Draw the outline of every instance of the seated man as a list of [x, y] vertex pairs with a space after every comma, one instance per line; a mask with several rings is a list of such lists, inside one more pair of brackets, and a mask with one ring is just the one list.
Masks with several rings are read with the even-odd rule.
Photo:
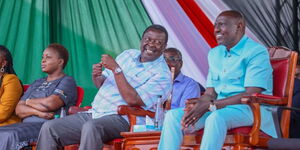
[[[228, 129], [244, 126], [251, 126], [253, 123], [253, 117], [252, 112], [249, 106], [245, 104], [241, 104], [241, 100], [242, 96], [250, 95], [256, 93], [272, 94], [272, 70], [267, 49], [263, 46], [244, 35], [245, 31], [245, 21], [243, 16], [240, 12], [231, 10], [222, 12], [217, 18], [214, 27], [214, 33], [219, 45], [211, 50], [208, 55], [209, 73], [207, 79], [207, 87], [205, 93], [198, 99], [187, 101], [185, 111], [181, 108], [168, 111], [165, 118], [159, 146], [159, 150], [178, 150], [182, 142], [183, 136], [187, 129], [194, 129], [196, 130], [204, 128], [204, 132], [201, 143], [200, 150], [221, 150]], [[261, 129], [266, 133], [274, 137], [277, 137], [271, 113], [265, 106], [261, 106], [261, 112], [262, 116]]]
[[189, 77], [182, 74], [181, 72], [182, 64], [183, 66], [182, 56], [181, 52], [178, 49], [174, 48], [167, 48], [164, 52], [164, 57], [170, 69], [174, 66], [175, 70], [173, 85], [172, 94], [171, 109], [182, 107], [185, 107], [185, 102], [187, 99], [200, 97], [200, 92], [204, 92], [205, 89], [203, 88], [201, 84]]
[[16, 114], [22, 119], [22, 123], [18, 123], [7, 126], [0, 127], [0, 150], [11, 150], [20, 149], [25, 146], [27, 146], [30, 142], [37, 141], [38, 135], [41, 127], [44, 122], [48, 120], [53, 119], [55, 114], [58, 115], [61, 113], [62, 108], [68, 109], [68, 107], [76, 104], [77, 94], [76, 85], [75, 81], [73, 77], [69, 76], [64, 73], [64, 69], [68, 61], [68, 51], [62, 45], [58, 44], [50, 44], [44, 51], [42, 56], [41, 67], [42, 71], [47, 74], [47, 76], [34, 81], [29, 87], [20, 100], [17, 105], [16, 110]]
[[[127, 50], [120, 54], [115, 61], [110, 55], [102, 55], [101, 62], [97, 64], [93, 65], [93, 80], [96, 86], [99, 90], [92, 104], [92, 109], [84, 113], [79, 113], [62, 118], [49, 121], [43, 125], [38, 140], [37, 149], [42, 150], [55, 150], [65, 145], [76, 144], [80, 143], [79, 150], [98, 150], [103, 148], [103, 143], [116, 138], [121, 138], [120, 132], [124, 132], [129, 131], [129, 125], [127, 116], [121, 116], [117, 114], [117, 109], [119, 105], [141, 106], [146, 109], [154, 111], [154, 107], [157, 100], [160, 96], [165, 97], [171, 91], [171, 74], [162, 54], [167, 44], [168, 34], [165, 28], [159, 25], [151, 25], [144, 31], [141, 42], [140, 50]], [[145, 117], [137, 117], [137, 124], [144, 123]], [[102, 73], [102, 66], [106, 68]]]

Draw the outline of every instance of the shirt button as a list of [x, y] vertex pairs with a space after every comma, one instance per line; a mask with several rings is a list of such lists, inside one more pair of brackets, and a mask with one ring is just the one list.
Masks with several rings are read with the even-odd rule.
[[226, 72], [226, 69], [224, 69], [224, 72]]
[[223, 88], [224, 89], [228, 86], [224, 85]]

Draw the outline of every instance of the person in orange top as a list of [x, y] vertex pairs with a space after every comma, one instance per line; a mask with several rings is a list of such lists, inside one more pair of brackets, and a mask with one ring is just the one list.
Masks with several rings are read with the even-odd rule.
[[21, 82], [17, 76], [13, 68], [13, 60], [10, 51], [4, 46], [0, 45], [0, 86], [1, 84], [0, 91], [0, 126], [3, 126], [16, 123], [21, 121], [19, 117], [16, 116], [15, 111], [16, 106], [18, 103], [20, 98], [23, 93], [23, 88]]

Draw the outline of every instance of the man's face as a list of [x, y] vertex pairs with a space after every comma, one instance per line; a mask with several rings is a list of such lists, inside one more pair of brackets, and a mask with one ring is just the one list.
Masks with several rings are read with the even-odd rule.
[[238, 29], [239, 27], [238, 21], [232, 17], [227, 15], [222, 15], [221, 13], [221, 15], [217, 17], [214, 27], [214, 34], [218, 44], [226, 46], [228, 50], [229, 49], [232, 48], [234, 45], [238, 43], [241, 37], [241, 30]]
[[172, 68], [170, 67], [175, 67], [175, 78], [178, 75], [181, 69], [182, 65], [182, 60], [178, 54], [177, 52], [164, 52], [164, 57], [170, 69]]
[[149, 62], [154, 60], [161, 56], [166, 46], [166, 37], [165, 33], [155, 30], [151, 30], [150, 28], [150, 30], [146, 32], [142, 38], [141, 43], [140, 50], [141, 48], [141, 62]]

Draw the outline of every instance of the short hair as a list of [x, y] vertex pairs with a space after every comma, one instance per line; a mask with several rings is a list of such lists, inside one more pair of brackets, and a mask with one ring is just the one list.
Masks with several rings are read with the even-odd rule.
[[246, 24], [244, 16], [242, 13], [242, 12], [235, 10], [228, 10], [221, 12], [219, 15], [219, 16], [223, 15], [230, 16], [233, 18], [237, 18], [236, 19], [241, 21], [245, 24], [244, 25]]
[[145, 33], [151, 30], [154, 30], [162, 32], [165, 34], [165, 43], [167, 43], [168, 39], [168, 33], [166, 29], [162, 25], [154, 24], [149, 26], [144, 30], [144, 31], [142, 35], [142, 37], [143, 37]]
[[171, 47], [166, 49], [165, 48], [164, 53], [169, 52], [176, 52], [182, 61], [182, 55], [180, 51], [176, 48]]
[[69, 54], [67, 49], [62, 45], [57, 43], [53, 43], [51, 44], [46, 48], [50, 48], [58, 53], [59, 58], [63, 59], [64, 60], [63, 69], [64, 69], [67, 63], [69, 58]]

